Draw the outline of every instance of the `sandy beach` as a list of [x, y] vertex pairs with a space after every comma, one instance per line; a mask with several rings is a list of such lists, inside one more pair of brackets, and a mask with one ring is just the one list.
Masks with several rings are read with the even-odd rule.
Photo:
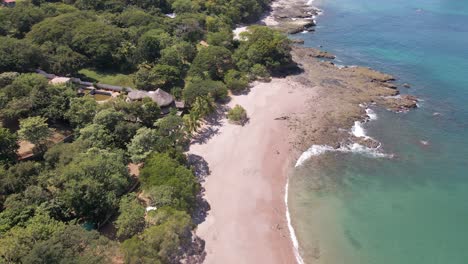
[[191, 145], [190, 153], [203, 157], [208, 164], [211, 174], [206, 178], [204, 195], [211, 208], [204, 222], [199, 225], [196, 234], [206, 241], [206, 254], [205, 263], [296, 263], [285, 217], [284, 193], [288, 167], [294, 162], [291, 158], [290, 131], [287, 120], [281, 117], [290, 116], [301, 112], [306, 101], [314, 91], [286, 78], [284, 79], [274, 79], [269, 83], [255, 83], [249, 94], [234, 96], [228, 106], [241, 105], [247, 110], [250, 120], [244, 127], [228, 123], [226, 119], [222, 119], [219, 124], [211, 128], [217, 132], [204, 143]]
[[414, 107], [416, 103], [413, 99], [404, 96], [392, 97], [398, 93], [392, 83], [393, 77], [367, 68], [359, 67], [337, 67], [331, 63], [322, 61], [324, 53], [315, 49], [295, 47], [292, 51], [293, 58], [299, 71], [284, 78], [274, 78], [268, 83], [254, 82], [249, 93], [233, 96], [227, 107], [232, 107], [238, 104], [245, 108], [250, 118], [249, 122], [243, 126], [231, 124], [219, 114], [227, 112], [222, 105], [218, 111], [218, 117], [201, 129], [200, 135], [191, 145], [189, 153], [203, 159], [209, 168], [209, 173], [202, 183], [204, 190], [203, 195], [210, 207], [205, 218], [197, 227], [196, 235], [205, 241], [205, 255], [204, 263], [296, 263], [295, 252], [286, 220], [285, 189], [289, 170], [294, 166], [297, 158], [313, 144], [322, 144], [337, 148], [355, 143], [371, 148], [377, 143], [369, 139], [355, 137], [349, 132], [355, 121], [366, 119], [365, 104], [373, 103], [395, 111]]

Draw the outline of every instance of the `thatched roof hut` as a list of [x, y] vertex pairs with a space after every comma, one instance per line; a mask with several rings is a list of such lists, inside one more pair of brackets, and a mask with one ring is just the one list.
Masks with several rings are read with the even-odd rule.
[[133, 101], [136, 100], [141, 100], [146, 97], [149, 97], [161, 107], [165, 107], [171, 105], [174, 101], [174, 97], [170, 94], [160, 89], [155, 90], [157, 91], [148, 91], [150, 92], [143, 91], [139, 91], [135, 90], [128, 93], [127, 98]]
[[141, 100], [149, 95], [146, 93], [148, 92], [142, 91], [134, 90], [136, 91], [132, 91], [127, 94], [127, 98], [133, 101], [140, 100]]

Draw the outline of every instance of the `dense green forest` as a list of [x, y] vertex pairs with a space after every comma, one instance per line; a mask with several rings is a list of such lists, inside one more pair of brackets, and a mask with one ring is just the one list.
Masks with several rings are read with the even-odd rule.
[[[291, 61], [289, 42], [284, 35], [262, 26], [254, 26], [239, 40], [234, 40], [232, 30], [236, 24], [256, 21], [268, 7], [269, 0], [65, 0], [61, 1], [23, 0], [10, 7], [0, 7], [0, 263], [177, 263], [188, 255], [187, 249], [194, 240], [191, 233], [200, 187], [194, 168], [189, 163], [185, 151], [191, 136], [201, 124], [201, 120], [212, 112], [218, 103], [226, 102], [230, 91], [234, 93], [242, 91], [255, 79], [265, 79]], [[150, 99], [127, 101], [125, 92], [110, 100], [98, 103], [93, 96], [80, 94], [73, 84], [52, 84], [42, 75], [34, 73], [37, 68], [57, 75], [79, 77], [95, 83], [110, 80], [119, 85], [133, 84], [132, 88], [149, 91], [162, 89], [185, 103], [185, 109], [179, 112], [174, 108], [163, 111], [158, 103]], [[32, 154], [26, 158], [19, 154], [24, 142], [29, 144]]]

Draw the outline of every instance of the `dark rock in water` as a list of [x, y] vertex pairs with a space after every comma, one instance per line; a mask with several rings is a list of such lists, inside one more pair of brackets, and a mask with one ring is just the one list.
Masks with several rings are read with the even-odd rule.
[[402, 86], [406, 88], [410, 88], [411, 87], [410, 84], [406, 83], [405, 82]]
[[383, 82], [382, 85], [389, 88], [393, 89], [397, 89], [397, 85], [393, 83], [387, 82]]
[[303, 49], [302, 50], [304, 55], [308, 57], [320, 58], [331, 59], [335, 59], [336, 57], [336, 56], [328, 52], [313, 48], [305, 48]]
[[298, 27], [292, 28], [286, 31], [289, 34], [295, 34], [300, 33], [305, 30], [304, 29], [301, 25], [301, 27]]
[[294, 44], [304, 44], [305, 41], [302, 39], [291, 39], [291, 42]]
[[417, 108], [417, 104], [418, 100], [417, 97], [410, 95], [402, 95], [398, 97], [391, 97], [383, 98], [382, 104], [388, 109], [392, 111], [399, 112], [405, 112], [411, 109], [416, 108]]
[[324, 51], [320, 51], [314, 56], [318, 58], [334, 59], [336, 58], [336, 56], [328, 52]]
[[314, 31], [313, 27], [315, 26], [315, 22], [310, 20], [297, 20], [295, 21], [285, 22], [281, 25], [287, 33], [291, 34], [295, 34], [300, 33], [304, 31]]
[[361, 137], [354, 137], [351, 139], [353, 143], [356, 143], [363, 146], [371, 149], [375, 149], [379, 147], [380, 145], [381, 144], [377, 141], [371, 138], [365, 137], [367, 138]]

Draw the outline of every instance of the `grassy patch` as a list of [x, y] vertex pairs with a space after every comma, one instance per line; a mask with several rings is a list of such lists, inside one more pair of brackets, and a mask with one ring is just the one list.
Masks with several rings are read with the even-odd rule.
[[106, 84], [122, 86], [128, 87], [135, 88], [133, 81], [133, 74], [124, 74], [116, 72], [96, 70], [94, 69], [83, 69], [79, 71], [80, 77], [84, 80]]

